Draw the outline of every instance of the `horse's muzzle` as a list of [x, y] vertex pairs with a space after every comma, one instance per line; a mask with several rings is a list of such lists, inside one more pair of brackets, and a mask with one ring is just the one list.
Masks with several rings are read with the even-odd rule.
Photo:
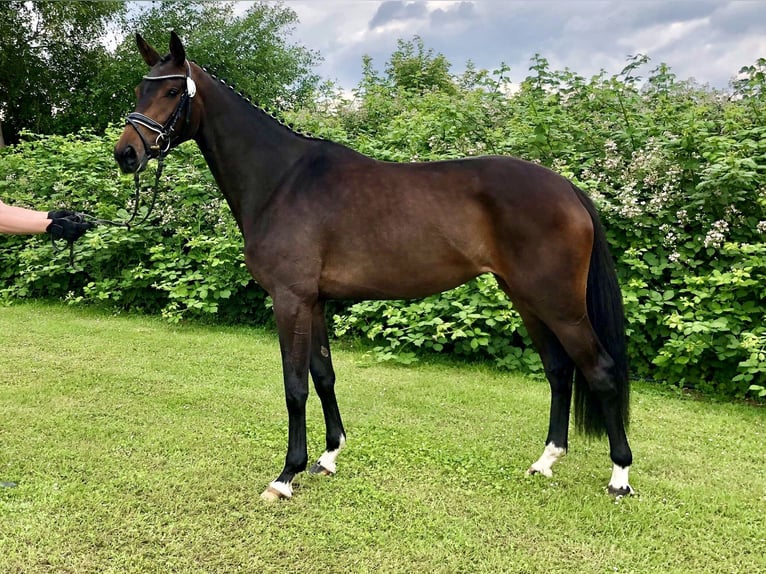
[[122, 147], [118, 144], [115, 148], [114, 153], [114, 157], [123, 173], [134, 173], [139, 170], [142, 163], [138, 156], [137, 152], [133, 146], [129, 144]]

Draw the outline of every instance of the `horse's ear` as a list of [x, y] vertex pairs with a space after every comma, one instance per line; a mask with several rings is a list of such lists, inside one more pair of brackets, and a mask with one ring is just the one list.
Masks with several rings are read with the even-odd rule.
[[136, 33], [136, 42], [140, 53], [149, 67], [153, 67], [160, 59], [158, 52], [153, 47], [147, 43], [139, 33]]
[[183, 65], [186, 60], [185, 51], [184, 47], [179, 36], [174, 32], [176, 31], [171, 31], [170, 48], [170, 52], [174, 63], [179, 66]]

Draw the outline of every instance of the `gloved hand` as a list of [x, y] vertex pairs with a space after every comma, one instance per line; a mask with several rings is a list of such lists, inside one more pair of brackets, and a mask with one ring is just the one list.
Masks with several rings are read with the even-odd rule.
[[71, 217], [54, 218], [48, 226], [46, 230], [54, 240], [63, 239], [70, 242], [74, 242], [84, 234], [88, 230], [94, 227], [93, 223], [85, 221], [82, 216], [74, 213]]
[[52, 210], [47, 213], [47, 218], [52, 220], [57, 219], [70, 217], [76, 215], [75, 211], [64, 209], [59, 210]]

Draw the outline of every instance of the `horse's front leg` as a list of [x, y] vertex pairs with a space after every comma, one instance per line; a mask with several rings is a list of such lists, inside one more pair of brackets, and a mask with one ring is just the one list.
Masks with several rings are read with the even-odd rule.
[[346, 439], [334, 389], [335, 383], [335, 374], [333, 368], [325, 317], [324, 303], [320, 301], [315, 304], [312, 313], [312, 336], [310, 366], [310, 372], [318, 395], [322, 405], [326, 429], [326, 449], [316, 463], [310, 468], [309, 473], [331, 475], [336, 471], [336, 459], [345, 444]]
[[289, 425], [287, 454], [283, 471], [267, 488], [261, 495], [264, 500], [272, 500], [291, 497], [293, 492], [292, 482], [296, 474], [306, 469], [308, 459], [306, 441], [306, 403], [308, 396], [308, 374], [311, 343], [311, 313], [313, 302], [307, 301], [292, 294], [273, 296], [275, 317], [278, 330], [283, 367], [285, 394]]

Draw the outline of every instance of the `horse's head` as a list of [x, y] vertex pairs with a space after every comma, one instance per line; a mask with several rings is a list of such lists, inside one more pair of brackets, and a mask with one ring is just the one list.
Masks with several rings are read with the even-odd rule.
[[175, 32], [171, 32], [170, 53], [163, 57], [137, 33], [136, 39], [139, 50], [144, 60], [151, 69], [136, 88], [137, 104], [134, 112], [128, 115], [126, 126], [114, 149], [114, 157], [124, 173], [133, 173], [143, 170], [149, 159], [166, 155], [172, 147], [193, 137], [199, 123], [197, 88], [192, 75], [192, 66], [187, 60], [182, 42]]

